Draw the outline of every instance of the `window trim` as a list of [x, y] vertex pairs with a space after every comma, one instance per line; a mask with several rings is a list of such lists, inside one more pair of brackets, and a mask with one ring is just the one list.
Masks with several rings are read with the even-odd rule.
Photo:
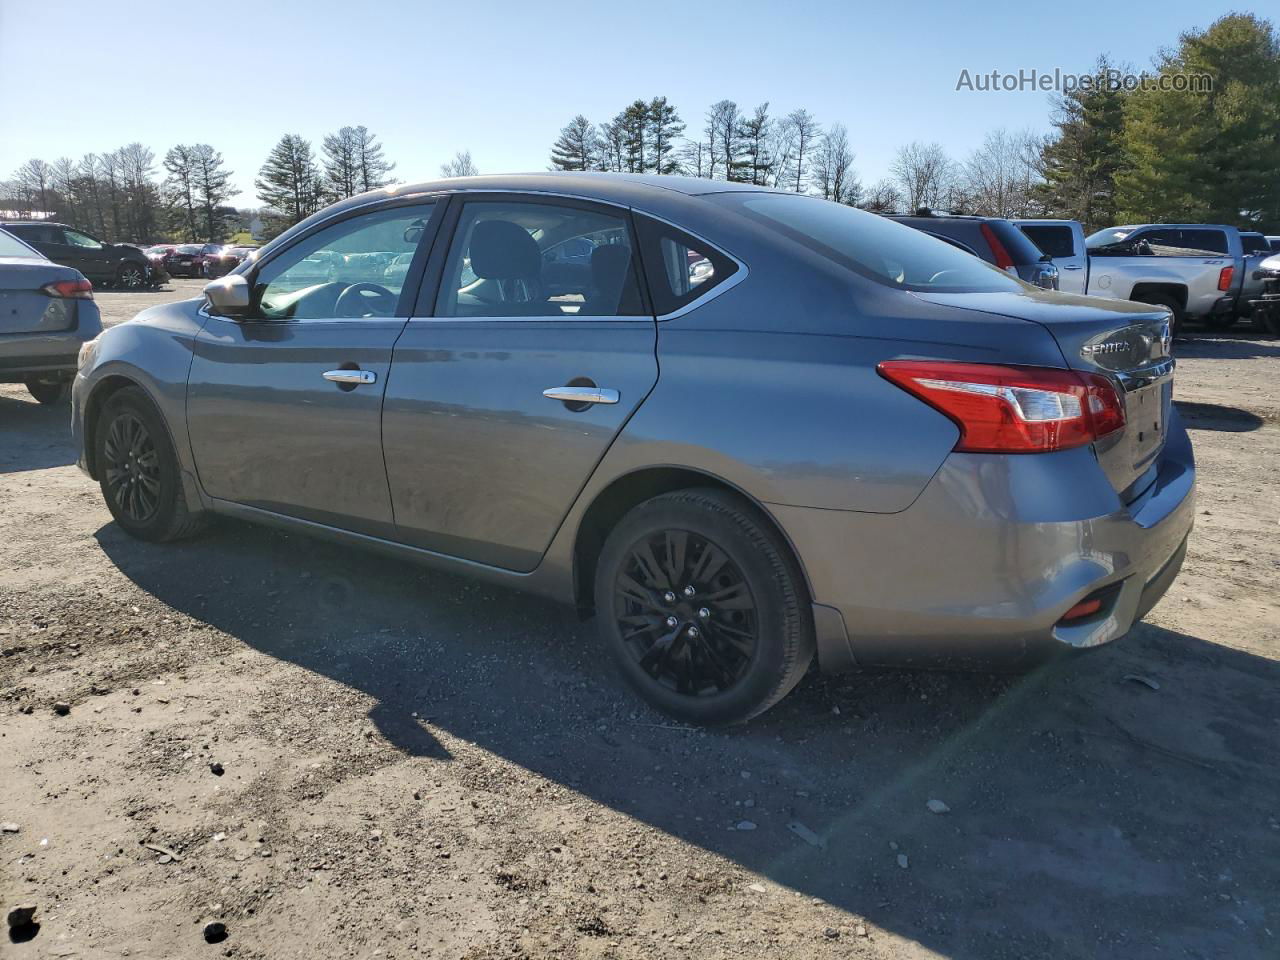
[[264, 260], [244, 259], [233, 273], [244, 275], [252, 290], [256, 285], [256, 279], [261, 270], [305, 240], [322, 231], [356, 217], [400, 207], [434, 204], [431, 213], [400, 292], [395, 315], [391, 317], [284, 318], [276, 319], [259, 317], [229, 318], [207, 312], [207, 300], [201, 305], [200, 312], [203, 316], [240, 324], [281, 324], [354, 323], [365, 324], [375, 321], [392, 321], [403, 323], [412, 316], [411, 309], [416, 299], [423, 274], [439, 234], [449, 200], [449, 194], [434, 191], [379, 199], [352, 207], [317, 223], [271, 252]]
[[[653, 322], [654, 316], [633, 210], [626, 205], [587, 197], [543, 191], [519, 191], [496, 189], [458, 189], [450, 194], [449, 210], [437, 234], [437, 243], [409, 319], [445, 323], [489, 323], [512, 322], [522, 323], [607, 322]], [[619, 216], [624, 222], [635, 252], [634, 261], [644, 313], [624, 316], [591, 316], [565, 314], [560, 316], [503, 316], [481, 317], [437, 316], [435, 310], [443, 275], [463, 211], [469, 201], [483, 203], [518, 202], [541, 205], [560, 205], [579, 208], [591, 212], [601, 213], [600, 208], [609, 208], [609, 215]]]

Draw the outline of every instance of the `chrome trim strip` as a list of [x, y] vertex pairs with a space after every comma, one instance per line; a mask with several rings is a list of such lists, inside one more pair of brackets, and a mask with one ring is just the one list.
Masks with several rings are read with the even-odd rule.
[[602, 404], [617, 404], [621, 398], [618, 391], [610, 388], [562, 386], [549, 388], [541, 392], [544, 397], [569, 403]]

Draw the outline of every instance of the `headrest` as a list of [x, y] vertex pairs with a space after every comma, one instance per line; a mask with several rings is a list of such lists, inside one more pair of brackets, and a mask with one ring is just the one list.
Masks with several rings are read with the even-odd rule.
[[473, 230], [470, 247], [471, 268], [478, 278], [501, 280], [517, 279], [530, 280], [540, 278], [541, 256], [537, 244], [526, 230], [515, 223], [501, 220], [485, 220], [477, 223]]
[[623, 244], [605, 244], [595, 248], [592, 253], [590, 262], [593, 283], [598, 292], [607, 292], [615, 295], [620, 289], [630, 265], [631, 251], [629, 247]]

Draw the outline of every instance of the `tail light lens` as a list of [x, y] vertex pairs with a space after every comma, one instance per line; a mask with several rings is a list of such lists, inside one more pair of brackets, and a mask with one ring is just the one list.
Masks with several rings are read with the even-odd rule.
[[78, 280], [59, 281], [42, 286], [40, 291], [51, 297], [66, 299], [80, 299], [93, 300], [92, 285], [88, 279], [82, 278]]
[[1234, 275], [1235, 266], [1227, 266], [1221, 269], [1218, 282], [1218, 291], [1229, 291]]
[[992, 250], [996, 264], [999, 268], [1009, 271], [1014, 271], [1014, 261], [989, 224], [983, 222], [980, 226], [980, 231]]
[[962, 452], [1012, 453], [1050, 452], [1086, 445], [1125, 426], [1124, 407], [1111, 381], [1098, 374], [1050, 368], [977, 364], [953, 362], [904, 360], [883, 362], [877, 367], [882, 376], [945, 414], [959, 426], [962, 434], [954, 450]]

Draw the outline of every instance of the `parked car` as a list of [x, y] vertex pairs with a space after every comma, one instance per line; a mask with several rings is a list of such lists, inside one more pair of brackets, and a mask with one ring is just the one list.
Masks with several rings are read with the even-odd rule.
[[106, 286], [116, 286], [126, 289], [139, 289], [151, 284], [150, 262], [142, 251], [132, 245], [106, 243], [81, 230], [56, 222], [26, 220], [0, 223], [1, 227], [55, 263], [76, 269], [91, 281]]
[[1175, 336], [1180, 330], [1184, 319], [1189, 317], [1219, 328], [1228, 327], [1237, 320], [1245, 259], [1239, 231], [1233, 226], [1208, 224], [1143, 224], [1104, 228], [1085, 238], [1089, 259], [1087, 292], [1091, 295], [1139, 301], [1166, 306], [1172, 314]]
[[1276, 336], [1280, 336], [1280, 254], [1275, 254], [1263, 260], [1256, 269], [1261, 288], [1251, 303], [1253, 321], [1256, 326]]
[[220, 249], [217, 253], [207, 255], [204, 260], [203, 271], [205, 276], [212, 279], [229, 273], [237, 267], [246, 258], [259, 248], [255, 246], [234, 246], [228, 245]]
[[403, 253], [395, 256], [391, 263], [384, 269], [384, 279], [400, 285], [403, 284], [413, 259], [413, 253]]
[[1269, 246], [1272, 252], [1280, 253], [1280, 236], [1272, 236], [1268, 235], [1266, 238]]
[[1243, 259], [1241, 290], [1238, 296], [1237, 316], [1249, 316], [1252, 311], [1252, 304], [1263, 294], [1264, 280], [1260, 268], [1263, 262], [1271, 256], [1272, 252], [1265, 236], [1256, 231], [1240, 231]]
[[204, 244], [179, 244], [163, 260], [164, 267], [171, 276], [178, 277], [198, 278], [204, 276], [205, 264], [208, 259], [218, 255], [222, 249], [221, 244], [208, 243]]
[[45, 405], [67, 400], [82, 344], [95, 338], [102, 330], [100, 315], [93, 298], [91, 282], [78, 270], [55, 263], [8, 231], [0, 229], [0, 383], [23, 383], [35, 399]]
[[1059, 269], [1059, 282], [1058, 289], [1065, 293], [1082, 294], [1087, 293], [1088, 263], [1083, 226], [1078, 221], [1068, 220], [1040, 219], [1036, 220], [1015, 220], [1011, 221], [1034, 242], [1038, 249], [1052, 258], [1054, 265]]
[[170, 277], [164, 265], [164, 259], [175, 249], [176, 245], [170, 244], [159, 244], [144, 248], [143, 252], [150, 264], [151, 270], [151, 278], [153, 285], [157, 286], [168, 281]]
[[[451, 179], [362, 195], [330, 206], [269, 242], [249, 268], [207, 284], [205, 299], [161, 305], [103, 333], [86, 353], [74, 390], [73, 426], [82, 462], [122, 530], [147, 541], [189, 536], [209, 514], [227, 514], [362, 545], [554, 597], [595, 612], [602, 644], [628, 681], [655, 706], [690, 722], [740, 722], [780, 700], [814, 659], [827, 671], [863, 664], [1022, 664], [1050, 649], [1095, 646], [1121, 637], [1166, 591], [1179, 570], [1195, 511], [1191, 444], [1173, 403], [1167, 310], [1040, 290], [936, 238], [864, 211], [802, 195], [707, 180], [567, 173], [485, 178], [483, 191]], [[375, 282], [311, 282], [318, 255], [335, 250], [424, 254], [403, 276]], [[544, 253], [558, 243], [605, 230], [626, 240], [597, 246], [578, 288], [554, 300], [543, 281]], [[708, 261], [695, 284], [688, 265]]]
[[1001, 218], [936, 214], [922, 212], [908, 216], [895, 215], [888, 218], [939, 238], [1028, 282], [1047, 289], [1059, 289], [1059, 272], [1049, 256], [1044, 253], [1008, 220]]

